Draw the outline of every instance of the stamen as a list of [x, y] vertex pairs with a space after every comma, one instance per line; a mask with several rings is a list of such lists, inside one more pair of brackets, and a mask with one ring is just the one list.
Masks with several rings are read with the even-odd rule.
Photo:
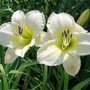
[[67, 38], [67, 34], [65, 30], [64, 32], [65, 38]]
[[63, 39], [65, 36], [63, 31], [62, 34]]
[[70, 43], [72, 38], [72, 34], [70, 34], [69, 28], [67, 31], [62, 32], [62, 37], [63, 41], [62, 44], [62, 48], [63, 50], [68, 47], [68, 46]]
[[69, 34], [69, 28], [67, 31], [67, 34]]
[[18, 25], [19, 32], [18, 30], [19, 35], [21, 35], [23, 31], [23, 29], [19, 26]]
[[70, 36], [70, 40], [72, 37], [72, 33]]
[[62, 49], [65, 49], [64, 43], [62, 46]]
[[68, 42], [70, 42], [70, 39], [68, 37]]

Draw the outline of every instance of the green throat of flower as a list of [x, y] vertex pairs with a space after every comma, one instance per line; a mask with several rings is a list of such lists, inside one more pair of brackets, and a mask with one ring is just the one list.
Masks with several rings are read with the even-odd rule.
[[69, 32], [69, 30], [62, 32], [62, 50], [64, 50], [69, 46], [72, 39], [72, 33]]
[[18, 26], [18, 29], [13, 38], [15, 43], [21, 46], [23, 46], [28, 45], [31, 41], [32, 37], [32, 33], [29, 27], [25, 25], [22, 26], [24, 27]]

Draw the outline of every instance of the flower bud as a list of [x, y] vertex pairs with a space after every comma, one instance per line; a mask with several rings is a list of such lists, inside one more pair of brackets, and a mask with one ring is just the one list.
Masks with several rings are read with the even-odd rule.
[[82, 26], [87, 22], [90, 17], [90, 9], [87, 9], [83, 12], [82, 13], [77, 21], [77, 25], [78, 24]]

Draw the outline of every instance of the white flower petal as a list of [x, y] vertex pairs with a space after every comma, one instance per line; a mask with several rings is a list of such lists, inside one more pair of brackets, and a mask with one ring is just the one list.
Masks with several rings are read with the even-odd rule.
[[15, 55], [14, 47], [13, 49], [11, 49], [10, 48], [6, 51], [5, 58], [5, 64], [13, 63], [16, 59], [18, 56]]
[[74, 37], [78, 37], [78, 41], [77, 46], [72, 52], [73, 53], [81, 56], [85, 55], [89, 55], [90, 53], [90, 33], [78, 33], [74, 35], [76, 36]]
[[25, 53], [29, 50], [29, 48], [35, 44], [35, 39], [32, 39], [31, 43], [27, 45], [24, 47], [19, 47], [15, 49], [15, 53], [17, 56], [24, 57]]
[[18, 35], [18, 30], [19, 32], [18, 27], [23, 27], [23, 25], [25, 22], [25, 15], [23, 11], [19, 10], [15, 11], [17, 12], [14, 12], [11, 18], [12, 27], [15, 34], [16, 32]]
[[30, 28], [34, 33], [35, 34], [40, 34], [40, 32], [44, 29], [45, 21], [45, 17], [43, 13], [41, 13], [37, 10], [32, 10], [34, 11], [31, 11], [26, 14], [26, 18], [25, 19]]
[[50, 33], [48, 32], [47, 32], [44, 39], [44, 42], [46, 42], [52, 39], [52, 37]]
[[1, 25], [0, 28], [0, 44], [4, 46], [6, 46], [12, 48], [13, 47], [12, 38], [13, 34], [12, 27], [11, 23], [5, 23]]
[[75, 24], [73, 17], [68, 14], [64, 13], [63, 13], [58, 14], [52, 13], [49, 18], [47, 24], [48, 29], [49, 31], [52, 35], [52, 36], [56, 37], [61, 35], [60, 34], [63, 32], [61, 31], [67, 30], [68, 30], [68, 29], [73, 31], [74, 29], [74, 22]]
[[36, 36], [36, 40], [35, 45], [41, 47], [42, 45], [45, 41], [46, 32], [45, 31], [41, 31], [40, 35], [37, 37]]
[[75, 23], [75, 31], [79, 33], [86, 33], [88, 31], [85, 30], [79, 25]]
[[[37, 55], [37, 59], [41, 65], [42, 64], [43, 64], [51, 66], [55, 66], [57, 64], [54, 64], [60, 55], [61, 51], [60, 53], [60, 49], [59, 51], [56, 47], [52, 46], [50, 46], [45, 50], [41, 51], [41, 53], [38, 53]], [[40, 52], [40, 50], [38, 51]]]
[[46, 42], [37, 52], [37, 60], [38, 60], [40, 64], [45, 64], [50, 66], [54, 66], [62, 64], [64, 61], [65, 59], [66, 61], [66, 56], [65, 58], [63, 57], [68, 55], [64, 53], [61, 53], [63, 52], [52, 43], [56, 42], [53, 40]]
[[11, 21], [12, 23], [16, 23], [17, 25], [21, 25], [23, 20], [24, 20], [25, 16], [24, 12], [20, 10], [18, 10], [15, 12], [14, 13], [12, 16]]
[[35, 45], [40, 47], [46, 42], [52, 39], [51, 36], [51, 34], [46, 32], [42, 32], [44, 33], [40, 32], [42, 33], [37, 37], [36, 36], [36, 41]]
[[63, 63], [63, 66], [66, 72], [71, 75], [74, 76], [78, 73], [81, 66], [81, 61], [79, 56], [74, 56], [70, 55], [66, 58], [68, 59]]

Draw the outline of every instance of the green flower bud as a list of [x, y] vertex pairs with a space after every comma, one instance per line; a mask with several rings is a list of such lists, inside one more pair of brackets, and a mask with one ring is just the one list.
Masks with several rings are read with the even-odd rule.
[[77, 25], [78, 24], [82, 26], [87, 22], [90, 17], [90, 9], [87, 9], [83, 12], [82, 13], [77, 21]]

